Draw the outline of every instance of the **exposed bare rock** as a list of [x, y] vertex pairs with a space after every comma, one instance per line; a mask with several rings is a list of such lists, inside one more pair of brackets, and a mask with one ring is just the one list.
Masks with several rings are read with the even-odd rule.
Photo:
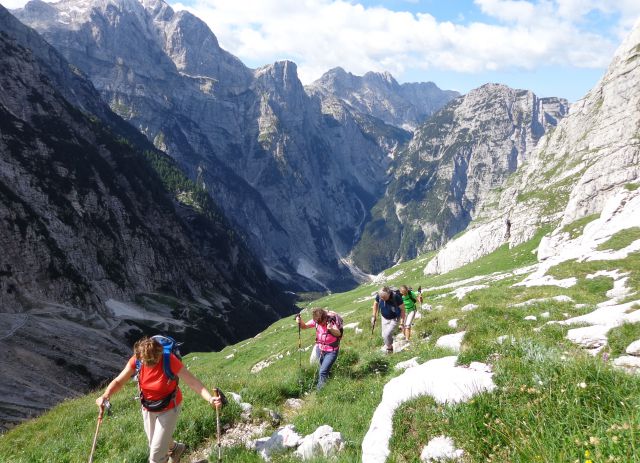
[[[531, 153], [526, 162], [507, 182], [503, 190], [490, 195], [479, 208], [477, 220], [463, 236], [447, 244], [426, 267], [425, 273], [442, 273], [464, 265], [471, 254], [475, 258], [488, 253], [507, 243], [512, 246], [531, 239], [540, 227], [546, 225], [559, 226], [553, 234], [560, 234], [564, 227], [583, 217], [600, 213], [608, 200], [624, 189], [627, 184], [638, 182], [640, 175], [640, 93], [636, 90], [640, 84], [640, 21], [617, 51], [604, 77], [584, 98], [572, 105], [570, 114], [559, 122], [557, 128], [543, 138]], [[508, 217], [511, 224], [508, 238], [505, 224]]]

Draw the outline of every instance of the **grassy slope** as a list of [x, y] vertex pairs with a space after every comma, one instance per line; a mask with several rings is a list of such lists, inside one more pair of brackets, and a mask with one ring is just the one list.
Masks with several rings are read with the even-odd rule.
[[[552, 325], [535, 332], [531, 328], [543, 326], [542, 312], [550, 312], [552, 319], [562, 319], [564, 312], [572, 316], [591, 311], [613, 285], [610, 278], [585, 279], [586, 275], [600, 268], [619, 268], [632, 273], [628, 285], [640, 290], [640, 256], [637, 252], [621, 262], [566, 263], [552, 270], [557, 276], [577, 275], [579, 284], [569, 289], [555, 287], [515, 288], [510, 285], [522, 278], [513, 276], [495, 282], [479, 281], [470, 284], [488, 284], [487, 288], [469, 293], [462, 301], [446, 294], [451, 290], [438, 290], [427, 295], [428, 302], [437, 308], [417, 320], [412, 349], [387, 357], [380, 354], [379, 328], [372, 338], [368, 325], [371, 301], [357, 302], [377, 289], [375, 285], [364, 285], [348, 293], [329, 295], [310, 305], [326, 306], [345, 314], [345, 324], [358, 321], [365, 332], [358, 335], [347, 329], [333, 377], [321, 393], [312, 390], [315, 371], [308, 363], [308, 352], [302, 353], [303, 373], [299, 371], [298, 334], [292, 319], [280, 320], [259, 335], [217, 353], [193, 354], [186, 357], [187, 366], [208, 385], [237, 392], [254, 407], [254, 418], [265, 418], [264, 406], [281, 411], [302, 435], [309, 433], [322, 424], [329, 424], [342, 433], [348, 445], [337, 462], [360, 461], [360, 445], [386, 382], [396, 374], [393, 364], [418, 355], [420, 362], [449, 354], [433, 345], [439, 336], [453, 332], [446, 321], [458, 317], [458, 330], [467, 329], [460, 363], [490, 360], [495, 366], [496, 392], [480, 395], [469, 403], [443, 408], [427, 397], [404, 404], [395, 416], [391, 462], [415, 462], [427, 440], [441, 434], [450, 435], [465, 452], [467, 461], [524, 462], [585, 462], [587, 451], [593, 461], [640, 461], [635, 449], [640, 447], [640, 380], [613, 369], [600, 358], [591, 358], [563, 338], [568, 328]], [[24, 423], [0, 438], [0, 462], [73, 462], [86, 460], [97, 421], [93, 395], [65, 402], [37, 419]], [[114, 412], [103, 424], [95, 460], [102, 462], [145, 462], [146, 446], [133, 383], [113, 398]], [[535, 263], [534, 251], [542, 232], [532, 241], [510, 250], [505, 247], [465, 267], [444, 275], [426, 278], [422, 274], [428, 255], [387, 270], [388, 276], [403, 271], [391, 283], [431, 287], [470, 277], [506, 271]], [[215, 414], [188, 389], [176, 436], [193, 448], [215, 435]], [[611, 332], [611, 354], [621, 353], [629, 342], [640, 337], [639, 328], [626, 325]], [[514, 303], [562, 294], [588, 306], [578, 309], [571, 303], [543, 302], [523, 308], [508, 307]], [[255, 453], [243, 449], [226, 450], [224, 462], [260, 462]], [[306, 404], [297, 414], [282, 408], [285, 399], [302, 395]], [[255, 375], [249, 371], [258, 361], [282, 354], [282, 358]], [[234, 404], [223, 412], [223, 423], [239, 420], [240, 408]], [[313, 344], [313, 331], [302, 331], [303, 348]], [[496, 336], [512, 335], [516, 342], [497, 344]], [[286, 453], [272, 459], [277, 463], [297, 461]], [[480, 307], [473, 312], [460, 312], [461, 307], [472, 302]], [[524, 321], [525, 315], [538, 315], [539, 322]]]

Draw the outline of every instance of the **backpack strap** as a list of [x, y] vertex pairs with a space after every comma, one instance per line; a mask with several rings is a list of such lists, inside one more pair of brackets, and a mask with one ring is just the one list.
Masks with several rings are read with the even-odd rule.
[[167, 336], [156, 335], [151, 338], [159, 342], [163, 348], [163, 370], [165, 374], [171, 381], [176, 380], [176, 376], [172, 372], [170, 364], [170, 358], [174, 348], [176, 344], [175, 340]]

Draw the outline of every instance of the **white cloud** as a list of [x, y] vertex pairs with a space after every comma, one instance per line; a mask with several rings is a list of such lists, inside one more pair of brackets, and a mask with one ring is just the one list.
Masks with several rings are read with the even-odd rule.
[[14, 9], [20, 8], [26, 4], [27, 2], [23, 0], [2, 0], [0, 3], [2, 6], [9, 10]]
[[[195, 0], [187, 5], [173, 2], [173, 8], [189, 10], [207, 23], [219, 39], [221, 46], [246, 62], [256, 65], [268, 64], [280, 59], [289, 59], [297, 63], [301, 80], [307, 84], [332, 67], [340, 66], [356, 74], [362, 74], [368, 71], [388, 71], [401, 80], [405, 71], [418, 69], [467, 72], [529, 70], [552, 65], [599, 69], [607, 65], [616, 47], [640, 14], [640, 0], [473, 0], [477, 7], [494, 21], [472, 23], [439, 21], [430, 14], [393, 11], [382, 7], [366, 7], [352, 0]], [[585, 26], [592, 12], [617, 19], [612, 30], [590, 30]], [[23, 5], [25, 0], [2, 0], [5, 6], [15, 7]]]
[[244, 60], [266, 64], [279, 59], [291, 59], [298, 64], [301, 79], [307, 84], [332, 67], [340, 66], [359, 75], [368, 71], [388, 71], [399, 77], [409, 68], [433, 69], [472, 72], [517, 69], [532, 69], [545, 65], [562, 65], [592, 68], [603, 68], [610, 60], [617, 43], [604, 35], [606, 31], [585, 31], [578, 26], [581, 19], [593, 9], [606, 13], [616, 11], [626, 15], [640, 9], [635, 1], [542, 0], [536, 3], [522, 0], [474, 0], [482, 12], [498, 20], [499, 24], [473, 23], [464, 25], [438, 21], [428, 13], [418, 14], [394, 11], [380, 7], [365, 7], [361, 4], [340, 0], [248, 0], [233, 2], [222, 0], [197, 0], [190, 7], [174, 3], [176, 9], [186, 8], [206, 21], [218, 37], [223, 47]]

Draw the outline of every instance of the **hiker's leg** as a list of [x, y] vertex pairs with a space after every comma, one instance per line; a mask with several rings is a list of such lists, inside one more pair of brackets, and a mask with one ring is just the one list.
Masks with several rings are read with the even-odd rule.
[[148, 411], [141, 407], [144, 428], [148, 443], [149, 447], [151, 447], [151, 443], [153, 439], [153, 435], [155, 430], [156, 416], [157, 414]]
[[325, 383], [328, 378], [331, 368], [337, 357], [338, 351], [332, 352], [321, 352], [320, 359], [320, 365], [319, 378], [317, 388], [319, 390], [323, 387]]
[[180, 412], [181, 405], [165, 412], [156, 413], [154, 430], [150, 442], [150, 450], [149, 463], [166, 463], [168, 459], [169, 446], [173, 445], [173, 433], [175, 429]]
[[411, 329], [416, 312], [417, 311], [413, 310], [409, 312], [408, 312], [406, 316], [405, 323], [405, 338], [408, 342], [409, 341], [411, 336]]
[[383, 340], [388, 352], [393, 350], [393, 334], [398, 324], [398, 320], [394, 319], [388, 320], [381, 316], [382, 334]]

